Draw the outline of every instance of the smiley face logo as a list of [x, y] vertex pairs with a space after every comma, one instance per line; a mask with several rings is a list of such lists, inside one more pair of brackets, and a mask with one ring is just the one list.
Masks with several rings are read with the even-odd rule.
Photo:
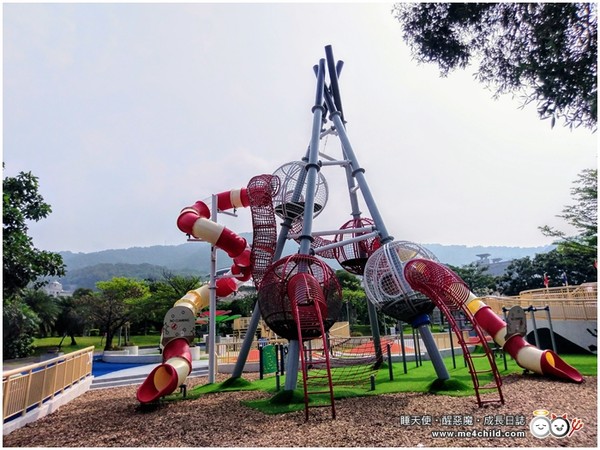
[[550, 425], [550, 431], [553, 436], [557, 438], [563, 438], [569, 434], [570, 428], [570, 424], [566, 417], [562, 417], [554, 417]]
[[549, 435], [551, 431], [551, 421], [547, 417], [543, 416], [535, 416], [530, 423], [530, 430], [533, 435], [537, 438], [543, 439]]

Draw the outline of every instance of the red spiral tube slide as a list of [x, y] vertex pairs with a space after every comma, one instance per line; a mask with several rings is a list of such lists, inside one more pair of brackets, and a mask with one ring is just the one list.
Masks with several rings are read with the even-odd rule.
[[[226, 252], [234, 260], [229, 273], [235, 277], [227, 277], [217, 280], [217, 296], [226, 297], [237, 290], [239, 285], [251, 278], [250, 258], [251, 252], [246, 240], [221, 224], [216, 223], [210, 220], [210, 211], [207, 205], [202, 201], [198, 201], [193, 205], [185, 208], [181, 211], [177, 220], [177, 226], [184, 233], [206, 241]], [[217, 206], [221, 211], [239, 207], [248, 207], [250, 203], [246, 187], [241, 189], [228, 191], [217, 194]]]

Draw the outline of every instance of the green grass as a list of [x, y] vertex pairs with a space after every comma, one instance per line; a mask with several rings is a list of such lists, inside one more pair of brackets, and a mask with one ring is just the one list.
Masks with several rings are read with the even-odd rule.
[[577, 369], [582, 375], [593, 376], [597, 376], [597, 357], [594, 355], [561, 355], [559, 356], [569, 364]]
[[[451, 379], [442, 382], [436, 378], [435, 371], [430, 361], [424, 361], [422, 366], [416, 367], [415, 362], [407, 363], [407, 374], [403, 373], [403, 363], [393, 363], [394, 380], [390, 381], [388, 368], [386, 364], [378, 371], [375, 380], [375, 390], [371, 391], [368, 379], [363, 386], [334, 386], [334, 398], [338, 399], [391, 393], [412, 392], [427, 392], [440, 395], [461, 396], [473, 396], [474, 392], [470, 374], [461, 357], [456, 358], [457, 367], [453, 369], [452, 360], [450, 357], [444, 359]], [[236, 390], [259, 390], [273, 395], [269, 398], [247, 401], [242, 403], [266, 414], [280, 414], [304, 409], [304, 399], [301, 378], [298, 383], [299, 388], [293, 391], [276, 390], [276, 383], [274, 375], [262, 380], [250, 382], [242, 378], [226, 380], [222, 383], [199, 386], [189, 391], [187, 399], [197, 398], [210, 393]], [[597, 375], [597, 357], [593, 355], [560, 355], [566, 362], [575, 367], [584, 375], [591, 376]], [[511, 358], [507, 358], [507, 369], [504, 369], [503, 359], [497, 358], [496, 362], [501, 376], [524, 372]], [[309, 397], [310, 404], [329, 404], [329, 394], [319, 394]], [[476, 368], [486, 368], [487, 358], [474, 359]], [[490, 374], [479, 376], [483, 386], [494, 378]], [[182, 399], [179, 395], [171, 395], [166, 400], [178, 401]], [[280, 381], [282, 388], [284, 384], [284, 376]]]
[[[375, 391], [370, 390], [370, 384], [368, 378], [362, 386], [334, 386], [334, 398], [338, 399], [391, 393], [414, 392], [428, 392], [439, 395], [462, 396], [473, 396], [474, 392], [471, 377], [460, 356], [456, 360], [457, 367], [453, 368], [452, 360], [449, 356], [444, 361], [451, 378], [443, 382], [438, 381], [431, 361], [424, 361], [422, 366], [416, 367], [415, 362], [407, 362], [407, 374], [403, 373], [403, 363], [393, 363], [394, 380], [390, 382], [388, 367], [385, 363], [375, 376]], [[299, 388], [293, 391], [284, 391], [285, 376], [280, 378], [281, 389], [277, 392], [275, 376], [269, 376], [264, 379], [250, 382], [242, 378], [229, 379], [222, 383], [207, 384], [188, 390], [186, 400], [195, 399], [211, 393], [231, 391], [256, 390], [272, 394], [269, 398], [243, 402], [248, 406], [259, 410], [266, 414], [280, 414], [304, 409], [304, 398], [301, 377], [298, 383]], [[566, 362], [576, 368], [585, 376], [597, 376], [597, 357], [593, 355], [560, 355]], [[91, 337], [76, 337], [78, 346], [69, 346], [70, 338], [65, 338], [61, 350], [67, 353], [94, 345], [97, 351], [102, 350], [101, 337]], [[36, 354], [42, 354], [59, 345], [60, 337], [35, 339]], [[497, 358], [496, 362], [501, 376], [524, 372], [512, 359], [507, 357], [507, 367], [505, 371], [502, 359]], [[130, 339], [138, 346], [158, 346], [160, 337], [155, 336], [134, 336]], [[310, 396], [311, 404], [329, 404], [329, 399], [327, 393]], [[486, 368], [487, 358], [478, 358], [474, 360], [476, 368]], [[176, 393], [163, 398], [167, 401], [182, 401], [180, 394]], [[492, 380], [492, 375], [482, 376], [480, 381], [484, 384]]]
[[[73, 352], [93, 345], [97, 351], [103, 350], [105, 341], [101, 336], [84, 336], [82, 337], [76, 337], [77, 346], [70, 346], [71, 340], [68, 336], [62, 341], [61, 351], [65, 353]], [[45, 354], [48, 350], [57, 348], [63, 337], [47, 337], [49, 338], [34, 339], [34, 355]], [[131, 336], [130, 340], [139, 346], [154, 346], [158, 347], [160, 340], [160, 336], [154, 335], [140, 335], [138, 336]], [[118, 345], [118, 337], [113, 340], [113, 345]], [[123, 338], [121, 343], [124, 344]]]

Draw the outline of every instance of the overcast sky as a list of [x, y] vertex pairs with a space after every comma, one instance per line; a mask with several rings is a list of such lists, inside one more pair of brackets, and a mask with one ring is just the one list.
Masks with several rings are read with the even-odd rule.
[[[597, 167], [597, 136], [586, 129], [569, 130], [538, 119], [534, 105], [519, 110], [520, 101], [509, 96], [497, 100], [473, 79], [474, 67], [442, 79], [436, 67], [416, 64], [411, 57], [389, 3], [369, 4], [4, 4], [3, 145], [4, 177], [28, 170], [40, 178], [40, 191], [53, 210], [51, 216], [29, 227], [36, 246], [44, 250], [86, 252], [115, 248], [185, 243], [185, 237], [174, 225], [181, 208], [216, 193], [246, 186], [252, 175], [274, 172], [279, 166], [303, 157], [310, 139], [315, 83], [312, 67], [324, 54], [324, 46], [331, 43], [336, 58], [345, 61], [340, 84], [349, 137], [386, 225], [394, 238], [425, 243], [480, 245], [535, 246], [552, 243], [537, 228], [546, 224], [565, 228], [556, 216], [571, 199], [572, 182], [583, 169]], [[329, 202], [324, 213], [315, 220], [314, 230], [338, 228], [351, 218], [346, 186], [339, 167], [322, 170], [330, 188]], [[218, 217], [236, 232], [251, 231], [250, 211], [240, 210], [237, 218]], [[324, 152], [339, 158], [339, 143], [329, 136]]]

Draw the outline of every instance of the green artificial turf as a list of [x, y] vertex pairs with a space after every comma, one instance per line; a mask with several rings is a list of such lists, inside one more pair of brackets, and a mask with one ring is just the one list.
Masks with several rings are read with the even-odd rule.
[[[457, 355], [455, 359], [456, 369], [450, 356], [444, 359], [450, 378], [444, 381], [438, 380], [431, 361], [424, 361], [417, 367], [415, 362], [407, 362], [407, 373], [404, 373], [402, 362], [393, 363], [393, 380], [390, 380], [389, 367], [385, 362], [375, 376], [375, 389], [371, 391], [371, 384], [368, 378], [362, 385], [354, 386], [334, 385], [334, 398], [336, 399], [404, 392], [427, 392], [439, 395], [462, 396], [475, 396], [471, 376], [461, 357]], [[298, 388], [292, 391], [284, 391], [285, 376], [280, 378], [281, 389], [277, 392], [275, 376], [269, 376], [264, 379], [250, 382], [242, 378], [231, 378], [222, 383], [209, 384], [196, 387], [187, 393], [187, 399], [197, 398], [203, 395], [216, 392], [247, 390], [259, 390], [272, 394], [270, 398], [246, 401], [242, 403], [266, 414], [278, 414], [301, 410], [305, 407], [301, 376], [299, 373]], [[597, 376], [597, 357], [593, 355], [560, 355], [566, 362], [576, 368], [585, 376]], [[505, 370], [503, 359], [499, 357], [495, 359], [501, 377], [513, 374], [523, 374], [523, 369], [511, 358], [507, 357], [507, 366]], [[311, 405], [329, 404], [329, 394], [313, 394], [308, 397]], [[489, 365], [487, 358], [474, 358], [475, 369], [487, 369]], [[493, 380], [493, 375], [489, 373], [480, 375], [479, 379], [482, 387]], [[181, 394], [174, 394], [164, 398], [168, 400], [181, 400]], [[336, 368], [331, 370], [335, 377]], [[525, 376], [539, 376], [530, 374]]]

